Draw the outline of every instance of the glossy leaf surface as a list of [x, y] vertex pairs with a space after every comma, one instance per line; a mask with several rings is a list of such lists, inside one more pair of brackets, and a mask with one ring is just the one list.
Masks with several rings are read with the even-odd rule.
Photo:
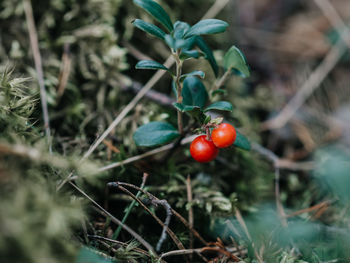
[[205, 112], [212, 110], [228, 111], [232, 111], [233, 109], [232, 104], [230, 102], [224, 101], [220, 101], [216, 102], [208, 106], [204, 111]]
[[187, 77], [194, 76], [201, 77], [199, 78], [204, 79], [205, 77], [205, 73], [202, 71], [195, 70], [197, 71], [193, 71], [189, 73], [181, 75], [180, 80], [181, 78], [181, 80], [186, 78]]
[[249, 67], [246, 62], [246, 60], [243, 54], [236, 46], [232, 46], [226, 53], [224, 57], [224, 66], [226, 70], [229, 70], [234, 69], [238, 71], [242, 77], [248, 77], [250, 76]]
[[154, 1], [150, 0], [133, 0], [133, 2], [137, 5], [142, 8], [151, 15], [159, 22], [168, 29], [169, 33], [173, 30], [173, 26], [170, 17], [160, 5]]
[[135, 142], [137, 146], [144, 146], [149, 147], [161, 145], [169, 142], [173, 140], [179, 136], [179, 134], [177, 130], [170, 124], [165, 122], [151, 122], [138, 128], [135, 132], [133, 136]]
[[250, 150], [251, 148], [251, 147], [250, 143], [246, 137], [237, 131], [237, 136], [233, 145], [239, 148], [246, 150]]
[[225, 31], [229, 24], [224, 21], [217, 19], [206, 19], [200, 21], [191, 27], [184, 35], [185, 38], [189, 38], [189, 37], [197, 35], [214, 34], [221, 33]]
[[163, 65], [158, 62], [149, 60], [142, 60], [137, 63], [135, 67], [137, 69], [146, 69], [159, 70], [157, 69], [165, 70], [169, 71], [169, 69]]
[[205, 58], [207, 59], [211, 66], [213, 70], [216, 77], [218, 76], [218, 66], [215, 58], [212, 51], [208, 45], [206, 43], [202, 37], [198, 36], [197, 36], [195, 40], [195, 43], [201, 51], [205, 54]]
[[183, 83], [182, 95], [183, 97], [183, 103], [184, 105], [193, 106], [199, 106], [197, 107], [202, 108], [204, 107], [206, 103], [208, 98], [208, 94], [202, 82], [196, 77], [190, 76], [185, 79]]
[[143, 31], [148, 33], [160, 39], [164, 40], [165, 34], [165, 32], [163, 31], [158, 27], [152, 24], [146, 22], [140, 19], [136, 19], [133, 23], [135, 27], [136, 27], [142, 30]]

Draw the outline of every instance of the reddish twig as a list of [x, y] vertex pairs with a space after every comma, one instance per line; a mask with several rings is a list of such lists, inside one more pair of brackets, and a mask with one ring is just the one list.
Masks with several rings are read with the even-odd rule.
[[72, 62], [70, 54], [70, 48], [69, 43], [65, 43], [64, 45], [62, 57], [62, 63], [59, 78], [58, 80], [59, 82], [57, 89], [57, 100], [60, 100], [65, 90], [66, 86], [68, 82], [69, 77], [71, 70], [71, 62]]
[[328, 208], [330, 204], [331, 204], [335, 201], [327, 200], [313, 206], [303, 209], [299, 210], [288, 215], [285, 216], [289, 218], [292, 217], [293, 217], [306, 213], [308, 213], [319, 210], [325, 207]]

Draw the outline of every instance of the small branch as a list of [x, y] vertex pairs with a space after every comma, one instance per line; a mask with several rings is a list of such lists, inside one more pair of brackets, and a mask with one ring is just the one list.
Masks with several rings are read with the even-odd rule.
[[44, 82], [42, 63], [39, 47], [38, 41], [38, 37], [34, 19], [32, 6], [30, 0], [24, 0], [23, 2], [26, 19], [29, 35], [30, 40], [30, 44], [32, 49], [34, 59], [35, 67], [37, 74], [40, 91], [41, 103], [43, 114], [45, 132], [47, 140], [49, 147], [49, 152], [52, 153], [51, 133], [50, 128], [50, 123], [47, 102], [47, 95]]
[[[163, 230], [166, 229], [166, 231], [172, 239], [179, 249], [184, 249], [184, 247], [180, 240], [177, 237], [166, 225], [167, 221], [164, 223], [154, 214], [151, 211], [143, 202], [128, 190], [122, 186], [122, 183], [117, 182], [113, 183], [108, 183], [109, 187], [110, 186], [116, 187], [131, 197], [140, 204], [142, 208], [150, 214], [157, 222], [157, 223], [163, 227]], [[145, 191], [138, 187], [139, 191], [143, 192]], [[153, 199], [156, 200], [159, 202], [161, 202], [161, 200]], [[170, 219], [167, 220], [170, 222]]]
[[[194, 220], [192, 204], [193, 199], [192, 198], [192, 194], [191, 179], [189, 175], [188, 174], [186, 182], [187, 196], [187, 201], [189, 205], [188, 218], [188, 220], [190, 228], [193, 228]], [[189, 234], [189, 246], [191, 250], [193, 247], [193, 234], [191, 231]], [[192, 256], [190, 259], [192, 260]]]
[[[172, 108], [173, 103], [177, 101], [176, 100], [169, 96], [157, 91], [153, 90], [149, 90], [145, 95], [145, 97], [156, 102], [157, 103], [166, 106], [171, 106]], [[138, 93], [142, 88], [142, 84], [134, 80], [132, 80], [132, 84], [130, 85], [126, 85], [122, 83], [120, 83], [122, 90], [129, 91], [133, 91], [131, 92]]]
[[[176, 75], [175, 79], [177, 94], [177, 103], [182, 103], [183, 99], [182, 94], [182, 86], [180, 80], [180, 79], [182, 72], [182, 62], [179, 57], [179, 51], [178, 51], [174, 54], [173, 54], [175, 59], [176, 65]], [[177, 113], [178, 129], [180, 134], [184, 133], [183, 132], [183, 123], [182, 112], [178, 110], [177, 109]]]
[[336, 201], [332, 200], [327, 200], [315, 205], [308, 208], [302, 209], [287, 215], [285, 216], [288, 218], [294, 217], [302, 214], [311, 212], [317, 210], [319, 210], [330, 205], [334, 202]]
[[62, 59], [62, 63], [59, 78], [59, 83], [57, 89], [57, 101], [59, 101], [63, 94], [67, 85], [71, 69], [71, 62], [72, 62], [70, 54], [70, 48], [69, 43], [65, 43], [64, 45]]
[[315, 167], [314, 162], [310, 161], [300, 162], [294, 162], [287, 159], [280, 159], [276, 162], [276, 166], [281, 169], [286, 169], [294, 171], [312, 171], [314, 168]]
[[129, 53], [133, 56], [139, 60], [152, 60], [152, 58], [146, 55], [140, 51], [134, 46], [129, 42], [127, 41], [122, 41], [122, 45], [127, 48]]
[[[136, 202], [137, 201], [133, 200], [127, 209], [124, 216], [122, 220], [122, 224], [124, 224], [126, 221], [130, 213], [134, 206], [135, 206]], [[114, 233], [112, 238], [115, 240], [117, 239], [122, 229], [122, 225], [119, 225], [115, 232]], [[145, 184], [148, 177], [148, 174], [146, 173], [143, 174], [142, 182], [140, 188], [143, 189], [144, 189]], [[138, 191], [136, 195], [136, 199], [137, 198], [141, 195], [141, 191]]]
[[201, 253], [202, 249], [203, 248], [199, 248], [197, 249], [189, 249], [177, 250], [171, 251], [161, 254], [161, 255], [160, 259], [161, 258], [172, 256], [184, 255], [196, 253]]
[[221, 12], [230, 1], [231, 0], [216, 0], [214, 4], [210, 7], [201, 19], [201, 20], [215, 17]]
[[211, 252], [217, 252], [224, 255], [225, 256], [230, 259], [234, 260], [234, 262], [241, 262], [241, 258], [240, 260], [238, 257], [227, 251], [223, 248], [219, 247], [206, 247], [202, 249], [202, 252], [210, 251]]
[[158, 200], [152, 200], [152, 203], [157, 205], [159, 204], [163, 206], [166, 212], [166, 218], [164, 222], [164, 226], [159, 240], [156, 246], [156, 251], [158, 251], [159, 252], [163, 243], [166, 239], [166, 233], [169, 226], [172, 214], [171, 210], [171, 206], [169, 204], [166, 200], [162, 200], [156, 201]]
[[306, 100], [323, 81], [339, 61], [346, 51], [346, 46], [350, 49], [350, 31], [347, 26], [334, 7], [328, 0], [313, 0], [320, 8], [339, 34], [341, 39], [335, 44], [323, 60], [306, 81], [294, 96], [276, 117], [263, 123], [262, 129], [275, 129], [283, 127], [293, 116]]
[[154, 249], [150, 244], [134, 231], [131, 228], [124, 224], [107, 211], [102, 207], [88, 195], [81, 189], [78, 186], [71, 182], [68, 182], [68, 183], [91, 202], [93, 203], [96, 208], [97, 211], [102, 215], [111, 219], [111, 221], [118, 225], [122, 225], [122, 228], [125, 230], [132, 236], [141, 243], [141, 244], [158, 258], [158, 256]]
[[281, 221], [282, 224], [285, 228], [287, 225], [287, 221], [285, 215], [285, 214], [281, 200], [280, 193], [280, 170], [278, 166], [279, 161], [279, 157], [274, 153], [258, 144], [254, 144], [253, 143], [252, 148], [259, 153], [264, 156], [269, 160], [271, 161], [274, 167], [275, 177], [274, 179], [275, 183], [275, 197], [276, 205]]
[[256, 143], [252, 143], [252, 150], [256, 151], [258, 153], [263, 156], [270, 161], [271, 161], [274, 166], [280, 169], [286, 169], [296, 171], [309, 171], [314, 169], [314, 164], [312, 161], [304, 162], [294, 162], [290, 160], [286, 159], [281, 159], [274, 153], [268, 149]]
[[287, 221], [285, 215], [284, 209], [281, 201], [280, 192], [280, 172], [279, 168], [275, 165], [275, 199], [277, 210], [279, 214], [281, 222], [284, 227], [287, 227]]
[[104, 140], [103, 143], [104, 144], [107, 146], [108, 150], [110, 150], [110, 152], [119, 153], [120, 153], [120, 150], [116, 147], [114, 146], [112, 142], [108, 140]]
[[[129, 245], [123, 242], [118, 241], [111, 239], [96, 235], [88, 235], [88, 238], [93, 239], [100, 240], [116, 244], [117, 245], [122, 247], [126, 247]], [[146, 251], [142, 249], [138, 248], [134, 248], [131, 250], [133, 250], [148, 257], [150, 257], [149, 253]]]
[[[110, 164], [106, 166], [100, 168], [98, 171], [101, 172], [107, 171], [107, 170], [122, 166], [145, 158], [162, 152], [170, 150], [174, 147], [175, 143], [171, 143], [147, 152], [140, 155], [134, 156], [122, 161]], [[193, 140], [195, 136], [185, 137], [181, 142], [181, 145], [187, 144]]]
[[339, 61], [347, 49], [346, 46], [350, 49], [350, 31], [346, 24], [332, 4], [327, 0], [313, 0], [319, 7], [330, 22], [339, 34], [341, 39], [334, 45], [322, 62], [314, 71], [296, 94], [288, 103], [280, 113], [274, 119], [266, 121], [263, 125], [263, 129], [281, 128], [289, 121], [298, 109], [303, 105], [306, 100], [312, 93], [322, 82]]
[[337, 10], [335, 8], [329, 1], [330, 0], [314, 0], [314, 1], [318, 6], [321, 10], [325, 16], [330, 22], [332, 25], [337, 31], [339, 35], [344, 42], [348, 47], [350, 50], [350, 30], [349, 30], [347, 25], [341, 17]]
[[[105, 243], [113, 252], [117, 252], [116, 251], [114, 248], [114, 246], [119, 245], [117, 246], [124, 247], [128, 247], [128, 244], [126, 243], [111, 239], [96, 235], [88, 235], [89, 238], [98, 240], [101, 242], [106, 241], [104, 242], [109, 242], [114, 244], [116, 245], [110, 245], [106, 243]], [[148, 257], [149, 258], [151, 258], [151, 254], [146, 251], [142, 249], [136, 247], [131, 249], [139, 253]], [[159, 257], [159, 262], [162, 263], [166, 263], [166, 261], [160, 258]]]
[[[189, 224], [186, 220], [185, 218], [184, 218], [177, 212], [172, 208], [171, 209], [172, 214], [180, 220], [194, 235], [194, 236], [198, 238], [199, 241], [206, 245], [209, 243], [205, 241], [195, 229], [191, 228]], [[152, 200], [159, 200], [159, 199], [150, 193], [132, 184], [118, 182], [118, 184], [124, 186], [129, 187], [142, 192], [146, 195]]]
[[[156, 73], [146, 84], [134, 98], [129, 103], [109, 126], [104, 132], [95, 142], [84, 155], [82, 159], [82, 161], [88, 158], [99, 145], [112, 131], [137, 104], [142, 97], [147, 93], [147, 91], [151, 89], [165, 73], [166, 72], [162, 70], [158, 70]], [[173, 58], [169, 57], [164, 64], [164, 66], [169, 67], [174, 63]]]
[[254, 253], [259, 263], [264, 263], [263, 259], [262, 258], [258, 252], [254, 242], [253, 241], [247, 227], [243, 218], [239, 210], [237, 209], [236, 208], [236, 213], [235, 215], [237, 219], [245, 233], [250, 242], [251, 242]]
[[[161, 254], [160, 259], [171, 256], [175, 256], [191, 254], [197, 253], [200, 254], [206, 251], [218, 251], [219, 248], [221, 248], [221, 246], [219, 247], [205, 247], [201, 248], [191, 249], [175, 250], [171, 251]], [[238, 255], [236, 248], [225, 248], [228, 252], [235, 256]], [[243, 247], [240, 247], [240, 249], [243, 249]]]
[[227, 80], [231, 73], [231, 70], [227, 70], [224, 74], [219, 80], [219, 81], [216, 82], [213, 89], [211, 90], [213, 91], [217, 90], [223, 86]]
[[[336, 66], [340, 59], [344, 54], [346, 50], [346, 46], [344, 45], [343, 40], [339, 40], [331, 49], [323, 60], [308, 78], [290, 101], [286, 105], [280, 112], [277, 116], [272, 119], [266, 121], [262, 123], [261, 130], [275, 129], [282, 128], [285, 124], [289, 122], [290, 120], [298, 110], [305, 102], [310, 95], [316, 90], [331, 71]], [[342, 31], [342, 37], [348, 37], [347, 31]]]

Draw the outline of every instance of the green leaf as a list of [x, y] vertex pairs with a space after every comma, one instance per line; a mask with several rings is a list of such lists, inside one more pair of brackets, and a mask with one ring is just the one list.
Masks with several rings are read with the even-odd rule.
[[183, 113], [186, 113], [193, 117], [198, 117], [202, 114], [203, 114], [199, 106], [193, 106], [185, 105], [181, 103], [173, 103], [173, 106], [179, 111]]
[[202, 37], [198, 36], [195, 39], [195, 43], [199, 48], [205, 55], [205, 57], [209, 62], [213, 70], [216, 77], [218, 76], [218, 66], [215, 58], [210, 48], [206, 43]]
[[223, 94], [227, 94], [227, 90], [222, 89], [218, 89], [211, 92], [212, 97], [213, 96], [217, 94], [220, 94], [218, 95]]
[[194, 25], [185, 33], [184, 38], [188, 38], [195, 35], [214, 34], [221, 33], [225, 31], [229, 24], [224, 21], [217, 19], [206, 19], [200, 21]]
[[180, 55], [180, 59], [185, 60], [191, 58], [193, 58], [198, 59], [199, 57], [205, 55], [197, 50], [183, 50]]
[[169, 32], [173, 31], [173, 26], [170, 17], [160, 5], [154, 1], [150, 0], [133, 0], [134, 4], [135, 4], [142, 8], [151, 15], [164, 26], [166, 27]]
[[204, 111], [205, 112], [212, 110], [228, 111], [232, 111], [233, 109], [232, 104], [230, 102], [224, 101], [220, 101], [216, 102], [207, 107]]
[[176, 39], [176, 49], [179, 49], [188, 50], [192, 45], [193, 47], [194, 39], [190, 38], [188, 39]]
[[180, 80], [182, 80], [186, 78], [186, 77], [193, 76], [197, 76], [203, 79], [205, 78], [205, 73], [202, 71], [192, 71], [192, 72], [185, 74], [184, 74], [180, 76]]
[[238, 71], [244, 77], [248, 77], [250, 76], [249, 67], [243, 54], [236, 46], [232, 46], [226, 53], [224, 57], [224, 66], [226, 70], [230, 70], [233, 69]]
[[176, 50], [175, 45], [175, 40], [170, 34], [166, 34], [164, 39], [166, 43], [171, 49]]
[[158, 62], [149, 60], [142, 60], [138, 62], [135, 67], [137, 69], [147, 69], [158, 70], [156, 69], [166, 70], [170, 72], [170, 70], [166, 67]]
[[159, 38], [160, 39], [164, 40], [165, 34], [165, 32], [160, 29], [160, 28], [152, 24], [146, 22], [140, 19], [137, 19], [133, 21], [134, 26], [135, 26], [140, 29], [150, 34]]
[[235, 140], [234, 145], [235, 146], [242, 149], [246, 150], [250, 150], [251, 148], [251, 147], [250, 143], [246, 137], [237, 131], [237, 135]]
[[205, 115], [205, 118], [203, 122], [205, 123], [203, 124], [208, 124], [211, 120], [211, 116], [209, 115]]
[[197, 106], [193, 106], [185, 105], [181, 103], [174, 103], [173, 106], [178, 110], [181, 112], [189, 112], [195, 110], [199, 110], [201, 109]]
[[189, 77], [188, 77], [184, 80], [182, 92], [183, 102], [184, 105], [195, 106], [199, 106], [197, 107], [202, 108], [204, 107], [206, 103], [208, 98], [208, 94], [203, 84], [198, 78], [191, 76]]
[[166, 34], [168, 35], [165, 35], [165, 41], [168, 46], [174, 50], [174, 51], [187, 45], [186, 40], [182, 39], [177, 39], [173, 38], [170, 34]]
[[103, 256], [102, 257], [103, 253], [97, 251], [86, 247], [82, 247], [80, 250], [76, 260], [75, 263], [114, 263], [115, 261], [110, 260], [107, 256]]
[[135, 132], [133, 136], [136, 145], [149, 147], [161, 145], [169, 142], [173, 140], [179, 136], [178, 132], [171, 124], [163, 122], [151, 122], [138, 128]]
[[176, 39], [182, 39], [185, 33], [190, 29], [190, 25], [187, 23], [180, 21], [176, 21], [174, 24], [174, 32], [173, 34]]

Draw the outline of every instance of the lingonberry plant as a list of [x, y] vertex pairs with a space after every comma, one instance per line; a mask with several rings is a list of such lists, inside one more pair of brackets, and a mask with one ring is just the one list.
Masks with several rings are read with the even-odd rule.
[[212, 51], [201, 35], [223, 33], [229, 25], [225, 22], [217, 19], [204, 19], [192, 26], [187, 23], [180, 21], [172, 22], [169, 16], [159, 4], [152, 0], [133, 0], [135, 4], [143, 9], [159, 22], [163, 29], [139, 19], [133, 21], [134, 26], [162, 40], [168, 46], [175, 61], [176, 68], [173, 70], [156, 61], [144, 60], [137, 62], [136, 69], [166, 70], [173, 78], [172, 86], [177, 99], [174, 106], [177, 111], [177, 129], [169, 123], [163, 122], [151, 122], [138, 128], [134, 134], [135, 145], [149, 147], [161, 145], [172, 141], [179, 137], [184, 135], [184, 126], [183, 113], [188, 114], [189, 120], [184, 124], [197, 127], [196, 131], [201, 135], [195, 138], [191, 144], [190, 151], [193, 158], [199, 162], [208, 162], [214, 159], [218, 153], [218, 148], [228, 147], [232, 145], [247, 150], [251, 149], [248, 140], [231, 125], [223, 122], [223, 117], [211, 118], [210, 111], [232, 111], [233, 107], [229, 101], [218, 101], [208, 105], [209, 94], [206, 88], [200, 79], [205, 79], [204, 71], [197, 70], [187, 73], [183, 73], [183, 65], [185, 61], [192, 59], [198, 59], [202, 57], [208, 61], [217, 79], [209, 90], [212, 95], [224, 93], [222, 88], [227, 79], [233, 74], [237, 74], [243, 77], [248, 77], [250, 73], [245, 57], [237, 47], [233, 46], [225, 53], [223, 67], [223, 75], [219, 76], [220, 70]]

